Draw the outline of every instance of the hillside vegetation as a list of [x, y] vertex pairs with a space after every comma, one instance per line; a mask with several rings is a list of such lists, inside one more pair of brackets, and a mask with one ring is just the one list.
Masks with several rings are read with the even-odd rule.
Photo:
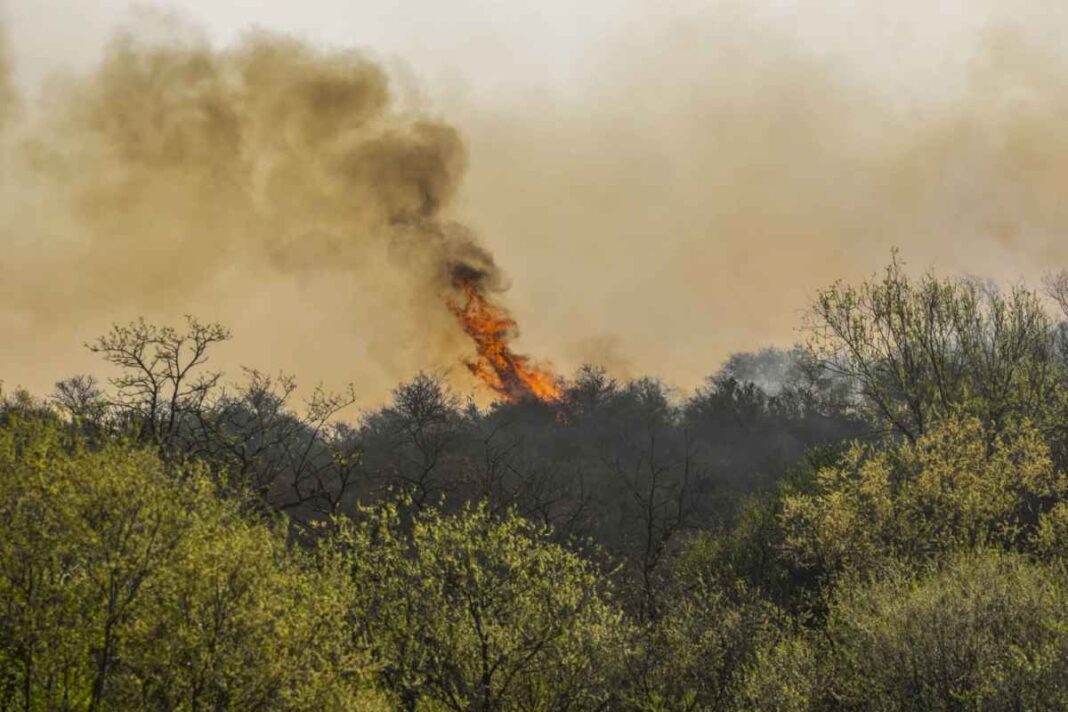
[[294, 378], [249, 370], [236, 383], [206, 368], [207, 355], [230, 331], [191, 318], [182, 330], [140, 322], [116, 326], [89, 347], [111, 365], [112, 379], [71, 376], [48, 395], [8, 392], [0, 408], [0, 710], [635, 710], [1039, 710], [1068, 708], [1068, 326], [1068, 275], [1051, 278], [1041, 291], [929, 276], [910, 279], [895, 260], [877, 279], [821, 291], [806, 314], [802, 345], [737, 355], [686, 398], [653, 377], [619, 381], [590, 365], [562, 383], [559, 401], [522, 400], [479, 409], [430, 373], [397, 386], [391, 402], [349, 424], [341, 417], [355, 396], [317, 391], [298, 404]]

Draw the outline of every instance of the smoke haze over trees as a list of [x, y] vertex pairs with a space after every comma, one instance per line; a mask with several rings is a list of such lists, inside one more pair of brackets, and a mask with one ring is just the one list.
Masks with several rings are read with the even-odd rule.
[[[222, 37], [158, 9], [139, 13], [90, 60], [33, 85], [22, 66], [36, 30], [20, 0], [0, 27], [0, 326], [5, 338], [0, 387], [0, 710], [402, 710], [406, 712], [1068, 709], [1068, 298], [1064, 203], [1068, 59], [1059, 45], [1068, 10], [1009, 12], [983, 0], [952, 37], [928, 8], [820, 12], [819, 3], [667, 5], [656, 21], [607, 23], [596, 50], [562, 34], [545, 48], [572, 81], [563, 95], [521, 83], [523, 48], [484, 69], [519, 92], [443, 116], [402, 67], [382, 56], [264, 27]], [[435, 45], [465, 58], [463, 2], [412, 19]], [[937, 67], [904, 53], [910, 26], [939, 46]], [[597, 0], [576, 22], [589, 33], [614, 0]], [[930, 83], [897, 72], [915, 62]], [[561, 11], [549, 0], [530, 23]], [[328, 0], [307, 0], [308, 18]]]
[[[522, 347], [570, 372], [586, 361], [602, 362], [617, 378], [649, 372], [691, 390], [728, 354], [795, 342], [798, 305], [836, 277], [857, 281], [880, 267], [890, 243], [904, 247], [912, 265], [1036, 283], [1047, 264], [1062, 259], [1063, 51], [1055, 37], [1066, 22], [1062, 8], [980, 1], [960, 17], [908, 2], [876, 11], [801, 1], [778, 13], [745, 5], [669, 3], [657, 19], [593, 5], [574, 42], [531, 42], [564, 67], [542, 78], [526, 44], [515, 62], [490, 61], [478, 36], [450, 42], [449, 32], [433, 32], [442, 9], [411, 10], [427, 49], [407, 74], [376, 50], [373, 22], [364, 36], [339, 14], [336, 28], [308, 29], [300, 41], [285, 37], [277, 4], [266, 2], [258, 41], [293, 48], [292, 65], [262, 90], [275, 97], [304, 69], [369, 90], [321, 125], [301, 127], [306, 98], [277, 113], [234, 96], [253, 87], [235, 73], [257, 41], [238, 17], [223, 32], [206, 9], [203, 31], [178, 14], [132, 19], [81, 6], [83, 23], [27, 0], [9, 0], [4, 22], [19, 106], [5, 156], [0, 226], [6, 246], [0, 326], [24, 336], [13, 345], [10, 380], [44, 390], [72, 364], [91, 367], [77, 347], [117, 322], [142, 316], [173, 324], [186, 312], [241, 327], [242, 338], [217, 354], [232, 371], [245, 361], [320, 377], [334, 390], [355, 379], [364, 406], [382, 404], [395, 384], [421, 370], [447, 369], [451, 385], [468, 390], [467, 343], [443, 306], [413, 274], [423, 268], [370, 234], [382, 210], [354, 211], [380, 198], [394, 207], [421, 202], [413, 183], [426, 179], [440, 219], [472, 226], [510, 281], [506, 300], [523, 328]], [[316, 131], [363, 127], [362, 139], [385, 137], [364, 112], [374, 109], [426, 159], [419, 177], [375, 196], [356, 189], [347, 213], [320, 181], [291, 192], [289, 181], [309, 169], [319, 178], [339, 147], [328, 139], [295, 159]], [[160, 126], [183, 126], [169, 141], [189, 141], [188, 162], [179, 168], [148, 139], [135, 162], [100, 151], [103, 138], [167, 109], [176, 113]], [[421, 69], [450, 58], [497, 78], [473, 77], [470, 91], [449, 91]], [[158, 70], [161, 92], [143, 92], [145, 113], [122, 109], [121, 81], [146, 82]], [[60, 43], [76, 56], [58, 77], [41, 66], [44, 52]], [[111, 97], [128, 123], [85, 125]], [[302, 15], [331, 18], [329, 0], [311, 0]], [[486, 21], [514, 25], [516, 10], [492, 10]], [[102, 171], [96, 194], [81, 191], [93, 171]], [[228, 125], [242, 135], [212, 139], [210, 130]], [[414, 130], [422, 122], [444, 130], [435, 139]], [[441, 26], [468, 33], [463, 21], [446, 16]], [[109, 28], [122, 23], [126, 50]], [[547, 2], [547, 18], [568, 15]], [[274, 339], [279, 324], [292, 339]]]

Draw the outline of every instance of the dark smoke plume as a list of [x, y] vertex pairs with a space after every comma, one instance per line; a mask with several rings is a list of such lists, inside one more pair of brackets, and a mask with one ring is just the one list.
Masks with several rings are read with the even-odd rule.
[[[447, 215], [467, 165], [465, 146], [455, 128], [434, 119], [401, 111], [393, 100], [386, 74], [377, 64], [354, 52], [321, 49], [277, 35], [254, 33], [232, 49], [217, 50], [196, 38], [149, 42], [129, 32], [113, 40], [98, 68], [53, 84], [32, 120], [17, 127], [5, 170], [20, 178], [4, 197], [0, 231], [18, 253], [18, 234], [47, 235], [52, 244], [46, 252], [25, 244], [30, 260], [10, 259], [0, 275], [0, 298], [32, 319], [61, 322], [106, 312], [109, 321], [125, 308], [152, 311], [178, 305], [222, 281], [246, 279], [252, 284], [284, 278], [319, 280], [330, 274], [354, 283], [388, 282], [367, 287], [386, 325], [376, 337], [394, 342], [379, 349], [399, 353], [417, 342], [424, 355], [451, 357], [463, 335], [441, 300], [456, 288], [458, 274], [491, 292], [505, 285], [492, 256], [469, 230]], [[7, 124], [18, 102], [5, 56], [0, 50], [0, 126]], [[404, 339], [388, 326], [391, 319], [415, 324]], [[35, 261], [39, 269], [30, 275], [23, 267]]]
[[[400, 378], [470, 358], [471, 344], [440, 297], [470, 269], [492, 288], [508, 282], [462, 220], [485, 236], [516, 287], [508, 295], [528, 336], [566, 372], [589, 360], [607, 365], [617, 377], [652, 372], [683, 388], [698, 386], [732, 352], [795, 342], [800, 315], [814, 291], [838, 279], [857, 282], [879, 271], [895, 245], [912, 268], [1031, 282], [1068, 264], [1068, 149], [1065, 32], [1068, 14], [1061, 4], [976, 0], [966, 18], [930, 12], [930, 3], [832, 3], [798, 0], [789, 12], [767, 11], [769, 3], [710, 2], [620, 13], [622, 25], [598, 28], [562, 80], [504, 62], [489, 73], [502, 91], [451, 91], [448, 81], [429, 92], [465, 137], [426, 111], [416, 91], [392, 91], [384, 71], [367, 57], [259, 34], [223, 51], [195, 38], [153, 40], [139, 27], [111, 45], [102, 62], [63, 80], [49, 80], [41, 97], [10, 97], [0, 195], [0, 330], [7, 340], [5, 381], [43, 390], [62, 375], [99, 366], [77, 348], [116, 321], [139, 316], [171, 322], [186, 311], [231, 324], [239, 337], [219, 359], [285, 369], [339, 384], [354, 378], [368, 402], [379, 401]], [[486, 47], [457, 48], [477, 87]], [[56, 36], [17, 37], [20, 48]]]

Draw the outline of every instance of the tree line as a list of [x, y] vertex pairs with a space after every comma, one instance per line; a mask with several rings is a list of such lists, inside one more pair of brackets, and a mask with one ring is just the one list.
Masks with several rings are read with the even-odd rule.
[[734, 355], [694, 393], [684, 397], [653, 377], [620, 381], [589, 365], [562, 384], [562, 399], [477, 406], [430, 373], [397, 386], [388, 404], [347, 422], [356, 395], [315, 390], [300, 403], [294, 378], [249, 369], [236, 383], [208, 367], [209, 355], [229, 329], [190, 318], [181, 330], [139, 322], [117, 326], [89, 345], [116, 374], [102, 382], [86, 374], [59, 382], [51, 395], [6, 394], [0, 412], [0, 709], [559, 710], [732, 710], [1055, 709], [1068, 704], [1068, 274], [1051, 277], [1041, 290], [906, 273], [895, 257], [882, 275], [856, 285], [835, 284], [820, 292], [806, 313], [802, 345]]

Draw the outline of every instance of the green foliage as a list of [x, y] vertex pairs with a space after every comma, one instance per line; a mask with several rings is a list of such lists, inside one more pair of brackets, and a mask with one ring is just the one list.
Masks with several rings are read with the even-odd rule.
[[736, 709], [753, 710], [972, 710], [1063, 709], [1068, 702], [1068, 583], [1062, 566], [1038, 563], [1019, 555], [987, 550], [953, 556], [917, 579], [915, 571], [897, 568], [872, 581], [854, 575], [843, 581], [832, 598], [826, 623], [820, 628], [776, 640], [756, 653]]
[[827, 624], [822, 696], [836, 709], [900, 710], [959, 710], [1064, 709], [1068, 702], [1068, 590], [1063, 570], [1032, 563], [1020, 556], [992, 552], [966, 555], [952, 560], [944, 570], [917, 582], [907, 574], [897, 574], [875, 584], [849, 583], [837, 595]]
[[938, 422], [962, 409], [994, 428], [1023, 416], [1041, 424], [1064, 415], [1064, 365], [1054, 321], [1044, 309], [1038, 295], [1024, 288], [1014, 288], [1005, 295], [992, 286], [972, 280], [938, 279], [928, 275], [916, 281], [908, 277], [895, 257], [882, 278], [851, 287], [838, 283], [820, 293], [809, 314], [809, 352], [827, 371], [853, 381], [861, 397], [860, 405], [872, 418], [914, 441]]
[[287, 546], [282, 532], [244, 519], [235, 505], [219, 498], [200, 469], [167, 470], [154, 452], [113, 440], [93, 449], [49, 419], [12, 417], [0, 431], [0, 708], [93, 710], [116, 709], [373, 709], [384, 701], [371, 687], [368, 662], [337, 625], [344, 613], [338, 577], [312, 570]]
[[741, 585], [758, 593], [776, 606], [794, 614], [809, 611], [811, 599], [818, 594], [821, 583], [819, 570], [797, 564], [796, 560], [784, 556], [786, 530], [781, 521], [785, 503], [800, 495], [810, 495], [817, 490], [820, 471], [839, 466], [846, 451], [839, 447], [821, 447], [807, 450], [798, 462], [783, 475], [777, 492], [748, 497], [741, 502], [729, 526], [719, 530], [698, 532], [689, 537], [678, 558], [677, 567], [706, 575], [713, 571], [716, 580], [728, 587]]
[[772, 710], [779, 712], [800, 712], [813, 709], [816, 696], [821, 689], [821, 660], [817, 655], [813, 645], [806, 636], [795, 636], [774, 641], [756, 651], [753, 662], [748, 669], [743, 688], [738, 698], [736, 709], [757, 712]]
[[784, 616], [771, 604], [740, 582], [724, 581], [703, 565], [689, 566], [692, 557], [683, 557], [674, 571], [669, 591], [664, 593], [659, 616], [643, 625], [629, 661], [625, 701], [632, 709], [653, 712], [673, 710], [715, 711], [735, 709], [737, 698], [745, 682], [748, 667], [753, 664], [759, 651], [781, 637]]
[[446, 515], [429, 507], [413, 513], [411, 521], [396, 502], [360, 511], [356, 520], [341, 522], [323, 555], [347, 568], [354, 584], [351, 590], [352, 619], [362, 640], [371, 646], [382, 669], [382, 677], [408, 710], [584, 710], [602, 707], [609, 694], [608, 678], [616, 664], [623, 632], [623, 619], [605, 596], [599, 576], [591, 564], [549, 540], [550, 531], [512, 514], [495, 518], [483, 504]]
[[[1068, 480], [1053, 467], [1047, 446], [1036, 428], [1024, 421], [994, 434], [976, 418], [949, 419], [913, 444], [905, 442], [885, 447], [855, 446], [838, 465], [820, 470], [814, 492], [787, 495], [781, 517], [785, 533], [784, 552], [795, 564], [828, 572], [869, 572], [890, 558], [925, 564], [958, 550], [987, 546], [1029, 550], [1039, 545], [1040, 520], [1066, 492]], [[1052, 524], [1046, 524], [1043, 536], [1052, 537]]]
[[[208, 351], [230, 335], [223, 327], [190, 319], [185, 332], [136, 322], [113, 330], [90, 347], [120, 370], [107, 389], [89, 375], [62, 381], [48, 403], [20, 391], [0, 398], [0, 709], [23, 709], [536, 711], [1068, 709], [1068, 333], [1026, 288], [1003, 292], [973, 280], [909, 279], [895, 258], [883, 278], [853, 287], [836, 284], [812, 306], [808, 349], [739, 356], [684, 402], [655, 378], [618, 383], [595, 369], [583, 369], [558, 403], [499, 404], [485, 411], [461, 401], [439, 378], [423, 375], [397, 389], [393, 403], [349, 428], [335, 418], [355, 397], [316, 391], [298, 413], [293, 378], [249, 371], [244, 385], [224, 388], [219, 374], [204, 371]], [[1049, 280], [1051, 297], [1068, 305], [1068, 275]], [[575, 533], [592, 536], [606, 550], [573, 547]], [[350, 509], [358, 497], [380, 503]]]

